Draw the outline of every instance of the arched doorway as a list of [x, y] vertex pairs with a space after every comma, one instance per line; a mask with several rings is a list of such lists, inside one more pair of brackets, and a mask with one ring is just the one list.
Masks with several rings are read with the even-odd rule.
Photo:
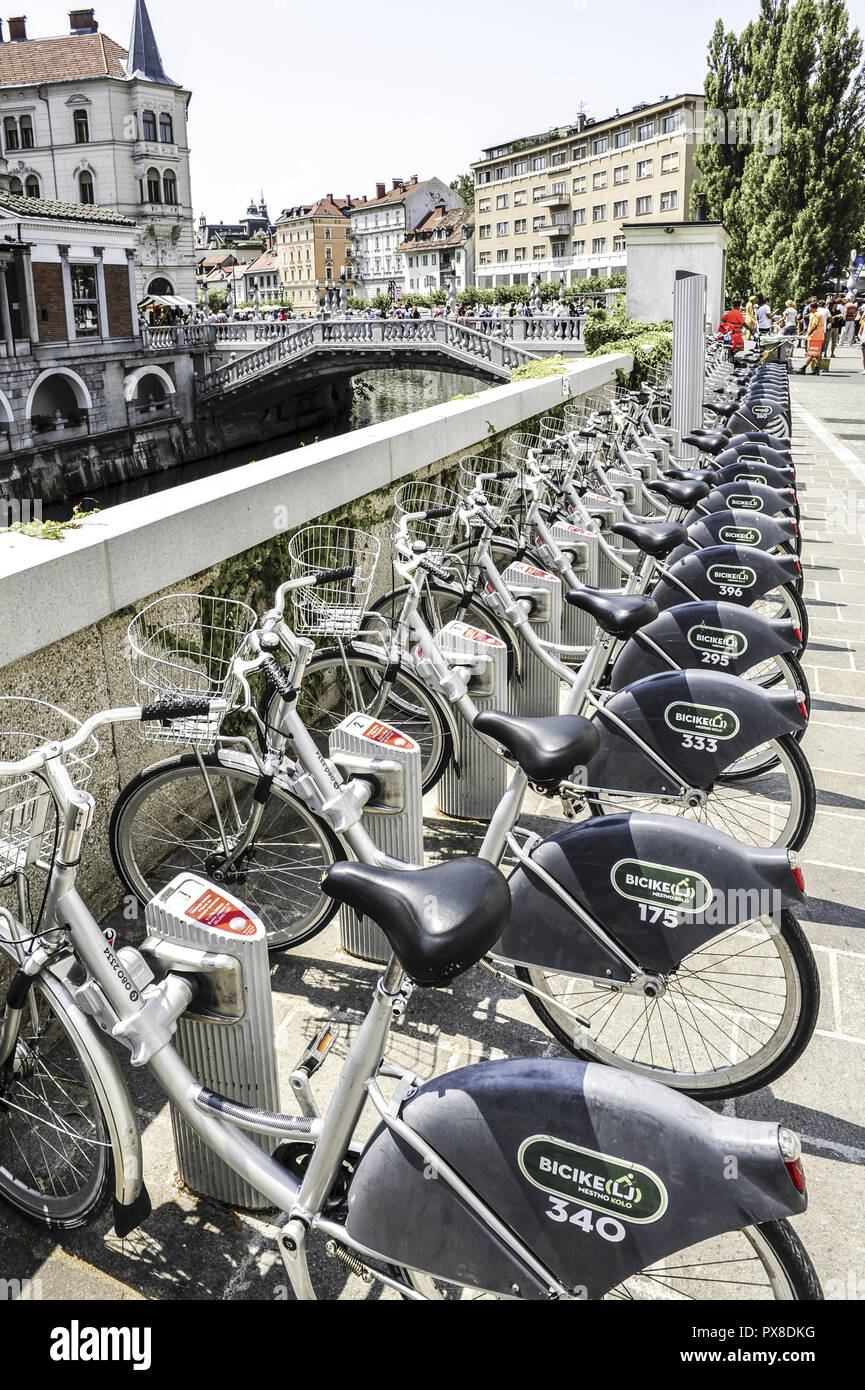
[[67, 369], [57, 369], [44, 372], [36, 381], [31, 388], [27, 406], [26, 416], [35, 435], [60, 431], [86, 431], [88, 424], [88, 413], [92, 406], [92, 400], [85, 384], [75, 373]]
[[148, 294], [159, 296], [173, 296], [175, 293], [174, 287], [170, 281], [164, 277], [156, 277], [148, 286]]
[[137, 369], [126, 378], [124, 384], [124, 395], [127, 402], [130, 420], [137, 423], [152, 417], [175, 412], [176, 387], [169, 374], [161, 367], [154, 365]]

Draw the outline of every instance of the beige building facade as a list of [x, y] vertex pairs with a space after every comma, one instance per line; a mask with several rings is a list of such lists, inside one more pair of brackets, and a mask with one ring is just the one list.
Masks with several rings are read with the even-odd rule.
[[701, 96], [685, 94], [640, 106], [602, 122], [581, 116], [576, 125], [490, 147], [475, 164], [476, 282], [479, 287], [530, 283], [539, 274], [542, 279], [575, 283], [592, 275], [608, 275], [627, 267], [627, 237], [622, 225], [644, 219], [648, 222], [668, 219], [671, 224], [687, 220], [691, 188], [697, 173], [694, 161], [696, 124], [704, 103]]
[[276, 251], [280, 284], [298, 315], [315, 314], [327, 290], [340, 286], [343, 274], [347, 293], [354, 294], [350, 214], [355, 200], [335, 200], [331, 193], [314, 203], [285, 209], [276, 224]]

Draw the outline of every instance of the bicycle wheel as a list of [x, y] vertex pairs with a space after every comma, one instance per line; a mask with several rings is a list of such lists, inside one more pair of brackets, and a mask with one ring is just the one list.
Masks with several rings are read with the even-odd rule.
[[[97, 1096], [95, 1063], [76, 1036], [60, 996], [49, 976], [32, 981], [16, 1048], [5, 1069], [0, 1070], [0, 1197], [30, 1221], [57, 1231], [85, 1226], [97, 1218], [114, 1190], [114, 1164], [108, 1126]], [[0, 1014], [2, 1018], [9, 986], [18, 969], [18, 962], [0, 944]]]
[[[742, 781], [724, 771], [708, 786], [702, 789], [700, 801], [693, 807], [684, 800], [668, 801], [653, 796], [621, 790], [587, 794], [589, 812], [595, 816], [634, 811], [667, 814], [695, 821], [721, 831], [747, 844], [762, 847], [781, 847], [800, 850], [809, 836], [816, 810], [816, 793], [813, 776], [806, 755], [791, 735], [783, 735], [760, 747], [767, 750], [773, 769], [758, 776], [749, 773]], [[733, 775], [738, 764], [731, 764]]]
[[[788, 1221], [778, 1220], [715, 1236], [674, 1254], [634, 1275], [604, 1294], [604, 1300], [697, 1300], [822, 1301], [823, 1295], [813, 1264]], [[444, 1281], [414, 1270], [401, 1270], [402, 1277], [429, 1301], [511, 1300], [464, 1285]]]
[[[800, 695], [808, 717], [811, 711], [811, 692], [805, 673], [797, 657], [790, 653], [772, 657], [747, 673], [745, 678], [765, 689], [776, 689], [783, 684], [787, 689]], [[724, 783], [745, 780], [778, 767], [778, 760], [770, 753], [768, 743], [752, 750], [742, 759], [724, 772], [723, 779]], [[807, 731], [807, 726], [791, 735], [800, 744]]]
[[664, 979], [662, 991], [655, 999], [614, 990], [589, 979], [564, 975], [538, 967], [516, 967], [518, 979], [543, 993], [548, 1002], [527, 991], [525, 998], [546, 1029], [575, 1056], [632, 1071], [704, 1101], [725, 1099], [758, 1090], [788, 1070], [807, 1047], [816, 1025], [820, 996], [819, 976], [810, 946], [795, 916], [785, 908], [777, 925], [769, 918], [755, 918], [712, 939], [690, 955]]
[[[317, 652], [308, 666], [298, 704], [300, 716], [323, 754], [327, 755], [330, 734], [350, 713], [364, 713], [393, 727], [418, 742], [422, 757], [422, 785], [424, 794], [437, 785], [453, 757], [453, 740], [447, 717], [442, 711], [438, 697], [408, 671], [402, 669], [393, 674], [386, 655], [357, 654], [333, 648]], [[275, 719], [275, 707], [273, 703], [270, 709]]]
[[334, 916], [338, 906], [320, 892], [320, 881], [327, 867], [345, 856], [336, 835], [289, 792], [274, 785], [252, 848], [239, 864], [226, 873], [219, 867], [247, 826], [259, 777], [253, 764], [248, 769], [222, 763], [218, 752], [202, 756], [203, 772], [196, 755], [181, 755], [146, 770], [123, 790], [114, 809], [109, 830], [111, 852], [118, 874], [129, 892], [146, 904], [180, 873], [191, 871], [221, 883], [264, 920], [271, 951], [299, 945], [320, 932]]
[[793, 623], [800, 633], [803, 649], [807, 648], [810, 632], [810, 625], [807, 610], [803, 599], [792, 582], [778, 587], [757, 600], [751, 605], [752, 611], [759, 613], [768, 618], [785, 620]]

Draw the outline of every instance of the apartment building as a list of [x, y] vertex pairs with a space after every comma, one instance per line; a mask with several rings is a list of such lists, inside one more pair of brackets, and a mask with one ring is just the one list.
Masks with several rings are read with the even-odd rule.
[[401, 272], [403, 288], [411, 292], [429, 293], [441, 289], [448, 290], [452, 285], [457, 294], [474, 283], [474, 213], [468, 208], [447, 209], [437, 206], [418, 226], [407, 234], [406, 240], [396, 249], [402, 260]]
[[348, 293], [354, 293], [354, 283], [350, 215], [357, 201], [348, 196], [343, 200], [336, 200], [329, 194], [310, 205], [299, 205], [285, 210], [276, 222], [276, 246], [280, 284], [298, 314], [315, 313], [323, 299], [325, 292], [340, 283], [343, 273]]
[[476, 282], [479, 287], [530, 283], [535, 276], [574, 283], [591, 275], [607, 275], [627, 268], [625, 223], [668, 218], [671, 223], [687, 220], [690, 191], [696, 174], [694, 128], [704, 98], [689, 93], [646, 103], [602, 121], [581, 116], [575, 125], [511, 141], [485, 150], [482, 159], [472, 165], [476, 188]]
[[403, 257], [399, 249], [404, 243], [409, 232], [414, 230], [437, 206], [446, 210], [460, 208], [464, 205], [458, 194], [436, 176], [420, 182], [416, 174], [408, 180], [393, 179], [391, 191], [387, 191], [384, 182], [377, 185], [375, 198], [354, 206], [352, 213], [352, 236], [355, 247], [357, 292], [362, 298], [371, 299], [377, 294], [387, 294], [391, 285], [399, 296], [407, 287]]

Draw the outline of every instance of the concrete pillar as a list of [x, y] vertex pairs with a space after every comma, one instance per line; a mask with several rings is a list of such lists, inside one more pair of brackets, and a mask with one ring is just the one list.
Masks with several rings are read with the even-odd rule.
[[128, 272], [132, 330], [133, 337], [140, 338], [141, 334], [141, 328], [139, 320], [137, 282], [134, 249], [127, 249], [126, 252]]
[[27, 309], [29, 335], [31, 342], [35, 344], [39, 342], [39, 330], [30, 246], [23, 248], [21, 254], [21, 265]]
[[0, 332], [6, 347], [8, 357], [14, 356], [14, 341], [12, 327], [11, 313], [5, 272], [5, 268], [0, 267]]
[[[673, 293], [673, 352], [671, 425], [684, 436], [703, 424], [703, 405], [705, 386], [705, 336], [707, 276], [686, 270], [677, 270]], [[699, 451], [690, 446], [683, 446], [681, 457], [696, 458]]]
[[69, 245], [60, 245], [58, 249], [61, 257], [61, 267], [64, 296], [64, 303], [67, 327], [67, 340], [70, 344], [76, 341], [76, 330], [74, 312], [72, 283], [69, 261]]
[[94, 247], [94, 254], [98, 260], [96, 265], [99, 330], [101, 339], [106, 342], [110, 337], [104, 264], [104, 249], [99, 247]]

